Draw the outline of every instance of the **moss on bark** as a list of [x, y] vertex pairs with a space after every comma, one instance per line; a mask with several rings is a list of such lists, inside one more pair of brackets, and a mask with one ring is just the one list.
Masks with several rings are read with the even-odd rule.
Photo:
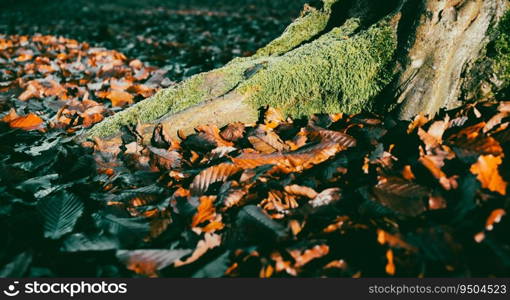
[[496, 54], [494, 58], [494, 64], [493, 68], [496, 75], [501, 82], [501, 87], [507, 94], [510, 87], [510, 11], [505, 14], [500, 23], [498, 27], [496, 39], [494, 43], [494, 47]]
[[[304, 35], [297, 24], [290, 25], [285, 35], [287, 41], [274, 42], [265, 50], [252, 57], [236, 59], [219, 69], [197, 75], [173, 87], [160, 91], [155, 95], [105, 120], [91, 129], [87, 135], [105, 137], [116, 133], [121, 126], [157, 121], [202, 102], [212, 100], [234, 91], [249, 103], [254, 111], [261, 106], [269, 105], [279, 108], [286, 114], [294, 117], [319, 112], [342, 112], [353, 113], [372, 109], [373, 105], [371, 101], [389, 81], [392, 75], [387, 67], [392, 60], [397, 45], [395, 32], [388, 17], [365, 30], [359, 30], [360, 22], [355, 18], [347, 20], [344, 25], [335, 28], [315, 39], [289, 52], [282, 52], [312, 35], [312, 33], [325, 26], [323, 14], [330, 14], [330, 5], [336, 1], [331, 0], [326, 2], [322, 11], [314, 11], [297, 21], [307, 24], [314, 18], [315, 29]], [[294, 39], [290, 36], [294, 33], [299, 35]], [[264, 52], [269, 55], [261, 56]]]

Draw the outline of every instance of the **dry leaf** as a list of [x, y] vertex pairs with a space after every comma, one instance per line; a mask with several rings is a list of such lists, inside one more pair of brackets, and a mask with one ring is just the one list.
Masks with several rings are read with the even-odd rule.
[[190, 187], [193, 195], [200, 195], [204, 193], [209, 187], [212, 183], [224, 181], [234, 174], [242, 169], [232, 164], [226, 163], [221, 164], [212, 166], [200, 172], [194, 179]]
[[108, 92], [106, 96], [111, 102], [113, 107], [121, 107], [133, 103], [133, 97], [130, 93], [123, 91], [117, 90], [113, 90], [109, 92]]
[[42, 128], [43, 122], [43, 121], [40, 117], [33, 113], [27, 114], [29, 115], [19, 117], [13, 120], [8, 125], [12, 128], [17, 128], [25, 130], [33, 130]]
[[221, 236], [217, 234], [211, 233], [205, 233], [204, 238], [198, 242], [195, 250], [192, 255], [183, 261], [179, 260], [174, 263], [175, 267], [180, 267], [191, 263], [197, 260], [209, 250], [215, 248], [221, 244]]
[[502, 195], [506, 195], [506, 190], [507, 184], [499, 174], [498, 168], [502, 161], [501, 157], [496, 157], [492, 155], [483, 155], [479, 157], [477, 162], [471, 166], [470, 171], [475, 175], [477, 175], [477, 178], [480, 182], [483, 188], [487, 188], [491, 191], [496, 192]]

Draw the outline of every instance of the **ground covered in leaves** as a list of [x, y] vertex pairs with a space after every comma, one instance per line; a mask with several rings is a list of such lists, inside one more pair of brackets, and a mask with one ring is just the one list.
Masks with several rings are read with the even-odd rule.
[[[231, 124], [223, 128], [203, 125], [193, 135], [170, 138], [171, 128], [157, 126], [151, 140], [142, 140], [139, 133], [143, 128], [124, 128], [120, 141], [92, 140], [79, 144], [74, 138], [105, 117], [170, 85], [181, 76], [146, 64], [132, 54], [128, 55], [71, 39], [45, 35], [2, 35], [0, 39], [0, 219], [0, 276], [176, 276], [185, 277], [404, 276], [508, 276], [510, 272], [510, 230], [508, 186], [510, 179], [510, 102], [482, 103], [443, 113], [431, 120], [421, 115], [411, 122], [398, 121], [390, 116], [360, 115], [317, 115], [298, 120], [284, 119], [276, 109], [265, 108], [256, 124]], [[213, 66], [203, 63], [199, 70]]]

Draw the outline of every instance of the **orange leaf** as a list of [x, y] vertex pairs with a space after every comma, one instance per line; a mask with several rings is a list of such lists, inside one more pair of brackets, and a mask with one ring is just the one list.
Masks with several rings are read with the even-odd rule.
[[11, 128], [17, 128], [25, 130], [32, 130], [39, 129], [43, 123], [43, 121], [40, 117], [33, 113], [18, 118], [11, 121], [9, 124]]
[[281, 123], [284, 121], [284, 118], [280, 111], [274, 108], [271, 107], [265, 112], [264, 117], [264, 121], [265, 125], [269, 128], [275, 128]]
[[4, 116], [1, 120], [3, 122], [9, 123], [18, 118], [20, 117], [17, 114], [15, 109], [13, 108], [11, 108], [8, 114]]
[[22, 54], [16, 58], [16, 61], [20, 62], [24, 62], [29, 60], [33, 58], [33, 55], [29, 53], [24, 53]]
[[116, 90], [111, 90], [106, 96], [111, 102], [113, 107], [119, 107], [123, 106], [127, 104], [132, 104], [133, 102], [133, 96], [129, 93], [124, 91]]
[[315, 190], [309, 187], [297, 185], [298, 184], [292, 184], [294, 185], [285, 186], [284, 190], [289, 194], [297, 196], [303, 196], [308, 198], [311, 199], [315, 198], [318, 194]]
[[31, 82], [30, 82], [25, 91], [17, 97], [22, 101], [25, 101], [29, 99], [34, 97], [37, 98], [41, 97], [42, 93], [43, 92], [39, 89], [40, 87], [40, 85], [33, 81]]
[[293, 250], [289, 252], [290, 254], [294, 259], [296, 263], [295, 264], [296, 269], [305, 265], [314, 259], [322, 257], [328, 254], [330, 249], [328, 245], [322, 245], [317, 245], [310, 249], [308, 249], [303, 252], [299, 250]]
[[204, 222], [209, 221], [215, 218], [216, 213], [214, 205], [214, 201], [216, 200], [216, 196], [203, 196], [201, 197], [200, 198], [200, 203], [197, 209], [197, 213], [193, 216], [192, 220], [191, 227], [195, 227]]
[[123, 91], [129, 88], [132, 84], [132, 82], [128, 80], [124, 79], [120, 79], [112, 78], [110, 81], [110, 85], [112, 89], [112, 90], [119, 91]]
[[507, 184], [500, 175], [498, 170], [498, 166], [502, 163], [501, 157], [496, 157], [492, 155], [483, 155], [479, 157], [477, 162], [471, 166], [470, 170], [473, 174], [477, 175], [477, 179], [479, 180], [483, 188], [487, 188], [491, 191], [500, 193], [502, 195], [506, 195], [506, 190]]
[[410, 165], [405, 165], [402, 171], [402, 174], [403, 178], [410, 181], [415, 179], [415, 176]]
[[387, 264], [385, 270], [388, 275], [394, 275], [396, 270], [394, 262], [394, 255], [392, 250], [390, 249], [386, 251]]
[[232, 159], [235, 165], [245, 169], [249, 169], [268, 164], [273, 164], [278, 166], [283, 172], [288, 173], [305, 170], [310, 168], [327, 160], [331, 157], [335, 155], [340, 151], [345, 149], [345, 147], [338, 143], [328, 141], [327, 143], [323, 143], [310, 147], [287, 153], [258, 154], [248, 153], [244, 154]]
[[492, 211], [490, 215], [487, 219], [486, 224], [486, 230], [490, 231], [494, 228], [494, 224], [498, 223], [501, 221], [502, 217], [506, 215], [506, 211], [505, 210], [500, 208], [501, 209], [496, 209]]

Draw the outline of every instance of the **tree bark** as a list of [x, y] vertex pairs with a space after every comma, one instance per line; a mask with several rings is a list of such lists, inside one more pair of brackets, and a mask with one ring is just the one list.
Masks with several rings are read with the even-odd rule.
[[249, 58], [238, 58], [219, 69], [197, 75], [175, 86], [165, 90], [99, 123], [88, 132], [88, 136], [112, 137], [123, 127], [139, 123], [146, 124], [144, 134], [150, 135], [153, 124], [162, 123], [170, 134], [175, 135], [179, 129], [189, 132], [200, 123], [222, 126], [233, 121], [251, 122], [256, 120], [258, 108], [267, 105], [279, 108], [286, 114], [294, 117], [322, 112], [336, 112], [355, 113], [363, 111], [383, 113], [393, 109], [402, 118], [410, 118], [418, 113], [433, 114], [442, 108], [453, 108], [465, 101], [493, 93], [507, 85], [508, 70], [498, 62], [510, 54], [505, 39], [491, 55], [487, 54], [488, 45], [507, 36], [498, 31], [498, 25], [508, 9], [508, 0], [323, 0], [315, 7], [306, 5], [301, 16], [290, 25], [281, 36]]

